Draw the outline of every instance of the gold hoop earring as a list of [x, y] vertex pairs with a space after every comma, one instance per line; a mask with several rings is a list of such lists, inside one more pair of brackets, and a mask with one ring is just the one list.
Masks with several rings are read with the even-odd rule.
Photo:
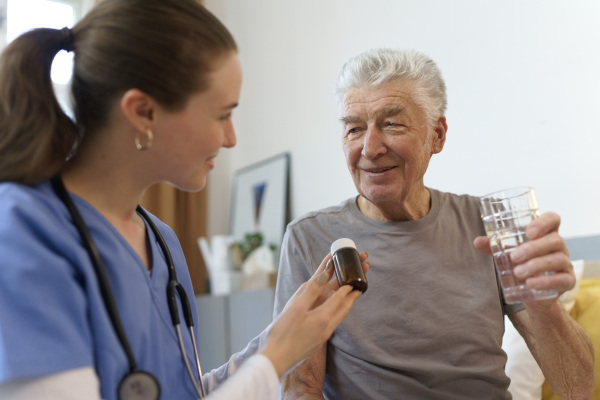
[[153, 140], [153, 134], [151, 130], [147, 128], [146, 135], [146, 139], [144, 144], [142, 144], [139, 132], [137, 134], [136, 132], [135, 141], [135, 145], [137, 149], [137, 150], [144, 151], [148, 149], [152, 146]]

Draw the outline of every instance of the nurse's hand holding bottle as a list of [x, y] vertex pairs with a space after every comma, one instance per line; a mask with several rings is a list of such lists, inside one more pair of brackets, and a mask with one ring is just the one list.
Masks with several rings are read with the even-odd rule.
[[[267, 343], [261, 353], [270, 359], [280, 377], [288, 370], [308, 356], [330, 338], [334, 331], [347, 315], [355, 301], [363, 293], [347, 285], [340, 287], [335, 278], [332, 279], [333, 268], [325, 268], [332, 257], [328, 254], [310, 279], [300, 287], [288, 302], [283, 312], [272, 325], [269, 334]], [[369, 263], [365, 262], [367, 254], [362, 252], [360, 256], [365, 274], [369, 268]]]

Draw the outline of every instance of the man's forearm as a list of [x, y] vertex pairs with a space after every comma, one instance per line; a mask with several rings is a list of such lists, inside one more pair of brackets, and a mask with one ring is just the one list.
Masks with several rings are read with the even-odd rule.
[[325, 380], [326, 352], [327, 344], [325, 344], [304, 361], [286, 376], [282, 380], [281, 392], [282, 400], [294, 400], [298, 399], [309, 400], [323, 400], [322, 388]]
[[[589, 337], [581, 327], [568, 314], [564, 308], [557, 301], [548, 312], [527, 312], [528, 321], [521, 321], [517, 323], [525, 328], [526, 334], [530, 339], [524, 336], [546, 379], [555, 393], [565, 399], [591, 399], [595, 385], [594, 356], [593, 346]], [[519, 330], [523, 335], [523, 330]]]

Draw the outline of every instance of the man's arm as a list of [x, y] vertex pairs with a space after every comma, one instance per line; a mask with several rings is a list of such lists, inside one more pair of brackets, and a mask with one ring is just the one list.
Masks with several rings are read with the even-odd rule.
[[[313, 263], [310, 258], [312, 254], [306, 250], [293, 231], [288, 228], [285, 233], [282, 244], [277, 286], [275, 296], [274, 319], [282, 312], [288, 300], [301, 284], [309, 278], [310, 274], [309, 268], [313, 267]], [[322, 390], [325, 378], [326, 343], [282, 379], [281, 392], [282, 400], [299, 399], [323, 399]]]
[[508, 315], [515, 327], [524, 338], [532, 354], [536, 360], [553, 391], [563, 399], [591, 399], [593, 394], [595, 378], [594, 369], [594, 353], [591, 340], [581, 327], [572, 319], [564, 308], [559, 302], [555, 302], [549, 309], [541, 312], [530, 307], [515, 314]]
[[322, 389], [325, 381], [326, 355], [327, 344], [325, 343], [321, 348], [315, 351], [310, 357], [306, 359], [286, 376], [282, 381], [281, 390], [282, 400], [294, 400], [298, 399], [309, 400], [324, 400]]
[[[297, 237], [294, 231], [288, 228], [283, 238], [277, 285], [275, 294], [274, 319], [282, 312], [290, 298], [300, 285], [310, 278], [316, 264], [314, 258], [321, 256]], [[326, 367], [327, 343], [325, 343], [293, 370], [288, 373], [282, 380], [281, 393], [283, 399], [323, 399], [322, 389], [325, 381]], [[366, 274], [370, 265], [366, 260], [369, 254], [361, 252], [360, 257]], [[334, 274], [329, 283], [330, 291], [335, 291], [339, 286]], [[313, 306], [316, 307], [327, 298], [323, 297], [317, 300]], [[333, 267], [332, 263], [327, 263], [327, 270], [331, 275]]]
[[[590, 338], [583, 330], [569, 315], [556, 298], [525, 303], [525, 309], [509, 317], [524, 339], [554, 392], [565, 399], [591, 399], [595, 385], [594, 354]], [[560, 294], [573, 288], [576, 281], [566, 244], [558, 233], [561, 218], [555, 213], [546, 213], [530, 223], [525, 233], [530, 240], [515, 248], [510, 257], [515, 265], [513, 272], [517, 277], [524, 280], [529, 287], [540, 290], [554, 289]], [[475, 247], [482, 252], [492, 255], [487, 237], [477, 237], [474, 242]]]

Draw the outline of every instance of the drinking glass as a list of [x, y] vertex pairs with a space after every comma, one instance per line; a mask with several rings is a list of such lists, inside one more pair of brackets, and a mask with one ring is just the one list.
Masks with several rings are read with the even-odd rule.
[[539, 209], [534, 188], [529, 187], [518, 187], [494, 192], [480, 198], [482, 217], [487, 236], [490, 240], [490, 244], [506, 302], [511, 303], [516, 303], [524, 301], [533, 301], [558, 297], [557, 290], [538, 290], [530, 288], [523, 280], [516, 277], [513, 273], [514, 265], [511, 258], [512, 251], [518, 246], [529, 240], [525, 234], [526, 228], [532, 220], [539, 216]]

